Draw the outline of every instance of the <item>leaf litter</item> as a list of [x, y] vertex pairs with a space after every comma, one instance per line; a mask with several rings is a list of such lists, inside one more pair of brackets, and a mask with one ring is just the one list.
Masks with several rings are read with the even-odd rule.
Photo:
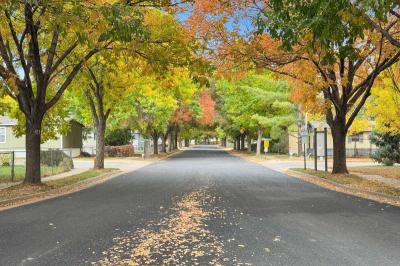
[[207, 188], [203, 188], [189, 193], [183, 196], [180, 200], [175, 202], [174, 206], [171, 210], [171, 214], [162, 219], [158, 223], [152, 222], [144, 229], [139, 229], [135, 232], [119, 237], [114, 238], [114, 246], [102, 253], [104, 257], [100, 261], [91, 263], [93, 265], [127, 265], [131, 266], [140, 265], [223, 265], [226, 260], [223, 256], [224, 254], [224, 245], [220, 239], [208, 228], [207, 221], [216, 217], [220, 218], [224, 217], [225, 212], [217, 208], [210, 208], [216, 199], [207, 192]]

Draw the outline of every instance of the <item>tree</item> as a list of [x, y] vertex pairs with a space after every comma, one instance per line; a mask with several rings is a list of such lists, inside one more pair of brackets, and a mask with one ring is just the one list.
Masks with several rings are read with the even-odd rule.
[[[215, 0], [207, 5], [197, 4], [190, 26], [200, 32], [211, 30], [206, 41], [212, 44], [219, 43], [216, 62], [221, 71], [233, 71], [240, 73], [249, 68], [266, 68], [277, 73], [288, 76], [302, 84], [302, 93], [298, 94], [302, 108], [321, 107], [325, 113], [326, 119], [332, 131], [334, 142], [334, 152], [333, 173], [347, 173], [346, 158], [346, 134], [370, 95], [375, 80], [380, 73], [398, 61], [400, 54], [396, 40], [399, 38], [399, 2], [394, 0], [374, 1], [345, 1], [323, 0], [301, 1], [292, 0], [250, 1], [235, 1], [234, 3]], [[256, 23], [258, 29], [243, 30], [236, 22], [243, 24], [243, 21]]]
[[[290, 125], [296, 121], [295, 114], [295, 108], [293, 104], [289, 102], [288, 93], [290, 88], [286, 82], [282, 80], [275, 80], [271, 74], [255, 74], [249, 73], [246, 77], [241, 80], [230, 82], [221, 79], [217, 84], [217, 95], [224, 99], [223, 107], [227, 122], [235, 129], [235, 135], [242, 134], [247, 134], [249, 145], [253, 136], [257, 136], [257, 155], [260, 155], [262, 135], [266, 132], [275, 139], [279, 138], [282, 134], [282, 131], [287, 129]], [[240, 147], [244, 145], [243, 140], [236, 140], [241, 143]]]
[[126, 118], [128, 118], [129, 113], [127, 106], [129, 103], [126, 98], [133, 91], [132, 83], [139, 79], [139, 74], [134, 71], [129, 71], [130, 66], [127, 59], [109, 52], [103, 52], [94, 57], [91, 61], [87, 63], [73, 84], [74, 89], [70, 96], [74, 98], [72, 110], [80, 110], [74, 114], [81, 122], [87, 125], [92, 125], [95, 131], [96, 139], [96, 155], [94, 165], [95, 169], [104, 169], [105, 137], [107, 126], [107, 122], [111, 116], [115, 127], [118, 125]]
[[40, 149], [42, 126], [43, 119], [47, 112], [54, 107], [85, 63], [95, 54], [101, 50], [109, 48], [118, 42], [125, 42], [131, 40], [132, 36], [145, 36], [142, 26], [142, 13], [140, 9], [121, 3], [106, 4], [102, 1], [25, 1], [5, 0], [0, 7], [0, 75], [3, 88], [7, 94], [16, 101], [25, 118], [26, 150], [26, 166], [25, 183], [41, 183], [40, 164]]
[[[308, 98], [311, 93], [324, 107], [326, 120], [332, 131], [334, 144], [334, 152], [333, 173], [347, 173], [346, 158], [346, 136], [350, 127], [371, 94], [371, 90], [375, 80], [379, 74], [397, 62], [400, 56], [400, 50], [387, 41], [381, 33], [366, 26], [366, 22], [351, 1], [316, 1], [303, 2], [293, 1], [271, 1], [265, 9], [259, 23], [261, 30], [270, 34], [280, 42], [283, 51], [272, 56], [267, 54], [268, 48], [263, 45], [263, 41], [259, 42], [262, 51], [254, 58], [258, 65], [263, 65], [277, 72], [302, 81], [309, 92], [301, 99]], [[311, 70], [311, 78], [304, 79], [304, 69]], [[268, 37], [261, 36], [258, 40], [268, 40]]]
[[214, 101], [210, 95], [207, 91], [204, 91], [200, 93], [199, 103], [202, 111], [202, 116], [198, 119], [198, 123], [201, 125], [209, 125], [213, 123], [214, 122], [215, 114], [215, 105]]
[[189, 128], [193, 126], [196, 119], [199, 119], [201, 113], [201, 108], [199, 100], [199, 92], [200, 84], [195, 81], [193, 76], [196, 74], [195, 70], [189, 71], [188, 69], [178, 68], [170, 74], [173, 79], [174, 87], [173, 93], [174, 97], [177, 101], [177, 108], [171, 118], [167, 131], [163, 133], [163, 152], [165, 152], [165, 144], [166, 138], [169, 138], [169, 149], [176, 149], [178, 142], [178, 134], [185, 139], [185, 145], [188, 145], [188, 139], [190, 136], [190, 132]]
[[394, 135], [386, 133], [380, 134], [382, 133], [375, 133], [371, 135], [371, 141], [376, 145], [378, 149], [373, 153], [371, 157], [378, 162], [390, 166], [396, 163], [400, 163], [400, 134], [396, 134]]
[[380, 82], [373, 87], [371, 97], [366, 105], [366, 112], [375, 119], [375, 128], [378, 133], [394, 135], [400, 134], [400, 100], [399, 77], [400, 79], [399, 70], [399, 64], [397, 63], [396, 65], [384, 72], [381, 76]]
[[190, 55], [191, 42], [175, 19], [170, 14], [165, 14], [158, 10], [148, 10], [144, 15], [143, 25], [146, 29], [146, 38], [133, 38], [128, 42], [111, 50], [104, 51], [87, 63], [82, 72], [81, 78], [76, 81], [76, 95], [80, 103], [80, 109], [90, 109], [90, 114], [84, 121], [93, 125], [96, 131], [96, 156], [93, 168], [104, 168], [104, 143], [108, 120], [112, 120], [112, 128], [118, 127], [125, 121], [136, 114], [131, 102], [127, 101], [137, 88], [136, 84], [141, 82], [141, 75], [160, 75], [161, 80], [171, 66], [184, 63]]
[[136, 116], [131, 118], [131, 123], [133, 128], [137, 129], [144, 134], [152, 137], [154, 145], [154, 154], [158, 154], [158, 141], [161, 133], [166, 131], [170, 120], [177, 107], [177, 102], [166, 86], [169, 82], [165, 83], [165, 80], [159, 80], [156, 76], [147, 76], [143, 79], [141, 84], [136, 84], [137, 90], [130, 97], [136, 111]]
[[400, 35], [399, 31], [400, 25], [400, 21], [399, 2], [395, 0], [373, 1], [364, 0], [353, 3], [358, 13], [361, 18], [366, 20], [369, 26], [373, 27], [376, 30], [381, 33], [383, 37], [389, 41], [393, 46], [400, 48]]

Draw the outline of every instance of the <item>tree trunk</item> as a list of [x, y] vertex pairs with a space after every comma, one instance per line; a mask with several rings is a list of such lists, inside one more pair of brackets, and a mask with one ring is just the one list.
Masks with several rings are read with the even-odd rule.
[[96, 155], [94, 163], [94, 169], [104, 169], [105, 146], [105, 138], [106, 122], [104, 119], [103, 121], [99, 121], [98, 125], [96, 127]]
[[346, 161], [346, 138], [347, 132], [345, 129], [345, 119], [339, 120], [339, 119], [334, 121], [333, 127], [331, 127], [333, 139], [333, 168], [332, 173], [336, 174], [337, 173], [348, 173], [348, 171]]
[[157, 133], [153, 133], [152, 135], [153, 143], [153, 149], [154, 149], [153, 151], [155, 155], [159, 154], [158, 151], [158, 139], [159, 137]]
[[221, 140], [221, 145], [222, 147], [226, 147], [226, 137], [223, 137]]
[[168, 134], [167, 136], [167, 134], [163, 134], [162, 136], [161, 134], [162, 142], [162, 152], [165, 153], [167, 152], [166, 146], [167, 144], [166, 145], [167, 139]]
[[173, 137], [172, 136], [172, 132], [169, 132], [168, 135], [168, 152], [171, 152], [172, 150], [172, 145], [173, 145], [172, 141]]
[[174, 140], [174, 150], [178, 149], [178, 130], [175, 131]]
[[36, 120], [30, 123], [26, 121], [26, 166], [24, 183], [37, 184], [41, 183], [41, 167], [40, 156], [41, 156], [40, 152], [41, 146], [40, 148], [41, 142], [41, 131], [40, 133], [41, 125], [41, 120]]
[[262, 130], [260, 129], [258, 129], [257, 134], [258, 138], [257, 136], [257, 146], [256, 155], [260, 155], [261, 154], [262, 134]]
[[241, 134], [240, 137], [240, 150], [245, 150], [245, 134]]
[[248, 134], [247, 139], [247, 150], [250, 154], [251, 152], [251, 143], [252, 139]]

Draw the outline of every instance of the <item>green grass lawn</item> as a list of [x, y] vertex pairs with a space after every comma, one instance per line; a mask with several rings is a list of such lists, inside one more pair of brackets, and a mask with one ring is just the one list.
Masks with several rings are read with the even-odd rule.
[[[61, 167], [56, 167], [42, 166], [41, 169], [42, 177], [44, 177], [57, 174], [64, 172], [65, 172], [65, 169]], [[11, 182], [11, 167], [9, 166], [0, 166], [0, 183], [3, 182]], [[14, 169], [15, 169], [15, 176], [14, 180], [15, 182], [23, 180], [25, 175], [25, 166], [23, 165], [16, 165]]]

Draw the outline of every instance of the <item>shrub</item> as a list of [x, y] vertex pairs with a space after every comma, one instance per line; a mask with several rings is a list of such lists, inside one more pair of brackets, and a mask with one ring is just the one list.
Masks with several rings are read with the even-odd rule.
[[3, 166], [10, 166], [11, 158], [11, 154], [7, 153], [5, 154], [0, 154], [0, 165]]
[[371, 154], [371, 158], [380, 163], [390, 166], [396, 163], [400, 163], [400, 135], [381, 134], [377, 133], [373, 133], [371, 136], [371, 142], [377, 146], [378, 150]]
[[122, 129], [118, 129], [114, 130], [107, 134], [106, 138], [105, 139], [105, 144], [109, 146], [119, 146], [126, 145], [130, 143], [132, 139], [132, 131], [128, 128], [124, 128]]
[[132, 145], [130, 144], [126, 145], [120, 146], [106, 146], [105, 149], [105, 155], [109, 157], [130, 157], [134, 156], [134, 149]]
[[71, 158], [67, 157], [65, 157], [62, 161], [58, 167], [60, 168], [64, 171], [69, 171], [73, 169], [74, 168], [73, 164], [73, 160]]

